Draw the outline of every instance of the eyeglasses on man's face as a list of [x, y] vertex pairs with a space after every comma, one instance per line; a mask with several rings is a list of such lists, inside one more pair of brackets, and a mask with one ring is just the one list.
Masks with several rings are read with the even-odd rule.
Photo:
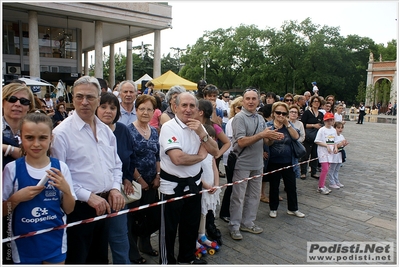
[[293, 99], [286, 99], [283, 101], [288, 102], [293, 102]]
[[97, 99], [97, 96], [93, 95], [88, 95], [76, 94], [74, 97], [75, 100], [79, 101], [83, 101], [83, 100], [85, 97], [87, 101], [91, 102]]
[[23, 98], [19, 98], [15, 96], [11, 96], [7, 98], [6, 101], [10, 103], [15, 103], [19, 100], [21, 105], [25, 105], [26, 106], [30, 105], [31, 101], [29, 99]]

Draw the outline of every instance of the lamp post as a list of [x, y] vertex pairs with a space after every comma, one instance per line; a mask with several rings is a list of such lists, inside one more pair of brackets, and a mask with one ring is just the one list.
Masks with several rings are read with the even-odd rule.
[[206, 70], [207, 66], [209, 69], [210, 65], [208, 62], [208, 59], [204, 59], [202, 64], [201, 67], [202, 68], [204, 69], [204, 73], [203, 80], [207, 81], [206, 80]]
[[186, 50], [186, 49], [177, 48], [173, 47], [170, 47], [170, 49], [178, 51], [177, 52], [178, 68], [178, 72], [180, 72], [180, 66], [181, 68], [180, 61], [180, 53]]

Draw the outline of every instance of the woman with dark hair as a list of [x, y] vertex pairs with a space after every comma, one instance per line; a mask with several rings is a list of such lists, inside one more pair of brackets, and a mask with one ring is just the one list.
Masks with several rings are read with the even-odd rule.
[[[214, 110], [212, 102], [208, 100], [203, 99], [199, 99], [198, 113], [197, 118], [201, 123], [205, 125], [209, 125], [213, 127], [216, 133], [216, 138], [215, 139], [217, 142], [220, 141], [221, 147], [218, 152], [214, 159], [222, 157], [225, 152], [230, 148], [231, 144], [230, 140], [223, 131], [221, 127], [216, 123], [211, 120], [212, 115]], [[206, 231], [208, 236], [219, 244], [222, 244], [221, 236], [220, 232], [216, 227], [214, 223], [215, 215], [213, 211], [209, 210], [206, 216]], [[219, 181], [217, 184], [215, 182], [215, 186], [218, 186]]]
[[[302, 116], [301, 121], [305, 129], [305, 139], [303, 143], [306, 149], [306, 155], [300, 159], [300, 162], [309, 161], [309, 155], [311, 160], [309, 164], [311, 168], [311, 177], [318, 179], [319, 177], [316, 173], [317, 171], [318, 161], [314, 159], [318, 158], [317, 157], [317, 144], [314, 143], [314, 140], [317, 134], [317, 132], [324, 124], [323, 117], [323, 113], [319, 111], [319, 108], [322, 100], [320, 96], [315, 95], [310, 98], [309, 103], [310, 108], [305, 111]], [[306, 176], [308, 167], [308, 163], [301, 163], [301, 179], [306, 179]]]
[[64, 103], [60, 103], [58, 104], [57, 104], [55, 113], [52, 117], [53, 125], [54, 128], [61, 123], [64, 119], [68, 117], [68, 115], [66, 111], [66, 108]]
[[[154, 203], [159, 201], [158, 190], [160, 183], [160, 157], [159, 152], [160, 146], [158, 140], [158, 133], [156, 129], [148, 124], [153, 116], [156, 105], [156, 101], [154, 97], [147, 94], [143, 94], [136, 99], [135, 104], [137, 120], [127, 126], [133, 141], [135, 159], [133, 179], [142, 185], [142, 195], [141, 199], [129, 204], [127, 208], [131, 209], [143, 205]], [[160, 205], [135, 212], [128, 213], [128, 234], [130, 246], [129, 256], [133, 264], [143, 264], [147, 261], [140, 255], [139, 250], [151, 256], [158, 256], [158, 251], [154, 250], [151, 245], [150, 238], [151, 234], [157, 231], [160, 225]]]
[[[117, 140], [117, 152], [119, 157], [122, 162], [122, 179], [126, 195], [133, 193], [133, 187], [131, 182], [133, 177], [133, 169], [132, 165], [134, 162], [134, 156], [132, 139], [126, 126], [122, 123], [118, 122], [118, 120], [121, 115], [119, 101], [113, 93], [106, 92], [101, 94], [100, 103], [96, 111], [96, 116], [112, 130]], [[128, 225], [127, 220], [127, 214], [122, 214], [109, 219], [110, 226], [109, 237], [108, 235], [113, 260], [113, 264], [130, 264], [129, 255]]]
[[[243, 98], [242, 96], [238, 96], [232, 101], [230, 105], [230, 109], [229, 120], [226, 125], [226, 135], [229, 139], [230, 145], [229, 149], [224, 153], [223, 157], [223, 161], [226, 171], [226, 178], [228, 183], [232, 183], [233, 174], [233, 170], [230, 170], [227, 165], [228, 156], [231, 150], [231, 141], [233, 137], [232, 122], [235, 115], [241, 111]], [[222, 203], [220, 209], [219, 217], [224, 221], [228, 223], [230, 220], [230, 199], [232, 191], [232, 186], [228, 186], [225, 190], [223, 196]]]

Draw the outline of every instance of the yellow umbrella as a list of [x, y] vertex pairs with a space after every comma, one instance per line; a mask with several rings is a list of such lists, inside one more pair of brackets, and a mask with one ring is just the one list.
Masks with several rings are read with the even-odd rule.
[[179, 85], [185, 87], [186, 90], [197, 90], [197, 84], [181, 77], [174, 73], [174, 72], [170, 70], [168, 71], [162, 75], [152, 80], [151, 80], [154, 85], [154, 89], [157, 90], [169, 90], [172, 86]]

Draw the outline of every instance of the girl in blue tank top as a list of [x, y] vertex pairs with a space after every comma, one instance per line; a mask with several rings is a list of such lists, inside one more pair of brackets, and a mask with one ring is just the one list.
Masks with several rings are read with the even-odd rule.
[[[66, 224], [66, 215], [73, 211], [76, 197], [73, 190], [71, 190], [72, 181], [70, 172], [66, 164], [48, 156], [52, 137], [52, 121], [47, 115], [35, 112], [27, 115], [22, 121], [20, 129], [21, 135], [21, 145], [23, 157], [6, 165], [3, 174], [3, 216], [7, 216], [7, 220], [11, 222], [8, 233], [10, 237], [25, 234]], [[28, 237], [15, 239], [11, 243], [12, 256], [15, 263], [26, 264], [63, 264], [66, 256], [66, 228], [33, 235]], [[49, 178], [41, 185], [37, 185], [43, 177]]]

